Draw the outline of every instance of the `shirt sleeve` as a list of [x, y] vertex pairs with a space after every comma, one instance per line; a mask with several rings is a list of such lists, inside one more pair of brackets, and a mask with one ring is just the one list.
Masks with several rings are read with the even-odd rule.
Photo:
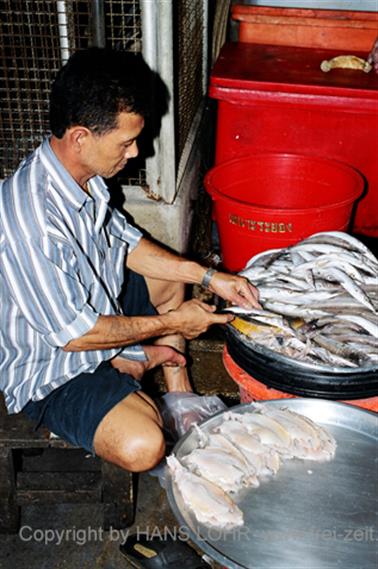
[[65, 345], [71, 340], [81, 336], [93, 328], [99, 315], [90, 305], [90, 292], [80, 281], [75, 266], [73, 250], [66, 244], [62, 242], [55, 242], [45, 236], [40, 242], [31, 239], [19, 240], [15, 243], [6, 245], [1, 252], [1, 270], [6, 288], [27, 321], [44, 339], [46, 343], [54, 347], [61, 347]]
[[148, 359], [144, 351], [142, 346], [138, 344], [135, 345], [129, 346], [128, 346], [123, 349], [118, 355], [118, 357], [120, 357], [131, 360], [138, 361], [147, 361]]
[[119, 210], [113, 209], [112, 213], [110, 225], [110, 233], [115, 237], [124, 241], [128, 243], [128, 252], [130, 253], [138, 244], [143, 235], [141, 231], [140, 231], [129, 223], [128, 222], [125, 215], [118, 211]]

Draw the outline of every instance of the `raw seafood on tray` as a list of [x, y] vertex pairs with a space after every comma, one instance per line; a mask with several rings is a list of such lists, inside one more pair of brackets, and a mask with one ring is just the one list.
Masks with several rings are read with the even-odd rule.
[[284, 408], [268, 408], [260, 404], [254, 404], [250, 412], [241, 414], [230, 411], [222, 413], [222, 421], [208, 433], [195, 425], [198, 441], [198, 446], [179, 460], [173, 455], [167, 458], [167, 464], [174, 482], [183, 499], [185, 506], [193, 512], [198, 521], [208, 526], [226, 530], [241, 526], [243, 522], [243, 514], [235, 501], [236, 494], [244, 487], [256, 488], [262, 481], [266, 481], [277, 473], [283, 462], [290, 459], [299, 459], [324, 461], [333, 459], [336, 448], [336, 442], [333, 436], [322, 427], [303, 415]]
[[265, 251], [254, 256], [240, 273], [256, 286], [259, 292], [262, 310], [249, 310], [231, 306], [226, 308], [237, 316], [227, 327], [244, 343], [252, 342], [297, 360], [315, 365], [350, 368], [378, 368], [378, 261], [371, 251], [358, 240], [346, 233], [334, 231], [315, 234], [295, 245], [287, 248]]

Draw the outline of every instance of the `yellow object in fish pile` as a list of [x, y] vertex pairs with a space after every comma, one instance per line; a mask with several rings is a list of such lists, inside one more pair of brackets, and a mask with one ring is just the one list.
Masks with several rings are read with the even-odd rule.
[[[250, 321], [237, 317], [235, 317], [230, 324], [232, 326], [241, 333], [246, 336], [251, 338], [255, 335], [266, 331], [267, 327], [265, 324], [261, 324]], [[304, 321], [300, 319], [296, 319], [291, 322], [291, 327], [297, 329], [301, 327], [304, 323]], [[274, 326], [269, 326], [270, 330], [278, 334], [278, 333], [283, 332], [281, 328]]]
[[253, 323], [245, 320], [238, 317], [235, 317], [230, 324], [233, 327], [241, 333], [251, 338], [254, 334], [259, 333], [264, 329], [264, 325], [258, 324]]

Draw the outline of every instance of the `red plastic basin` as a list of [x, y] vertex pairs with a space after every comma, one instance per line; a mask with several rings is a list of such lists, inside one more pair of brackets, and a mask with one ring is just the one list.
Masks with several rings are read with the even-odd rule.
[[217, 223], [224, 266], [231, 271], [240, 271], [253, 255], [264, 250], [289, 246], [316, 232], [334, 230], [347, 230], [350, 222], [354, 203], [362, 194], [364, 187], [364, 181], [361, 175], [351, 167], [343, 163], [329, 159], [303, 155], [274, 153], [249, 156], [220, 164], [209, 171], [205, 178], [205, 187], [213, 199], [213, 215]]

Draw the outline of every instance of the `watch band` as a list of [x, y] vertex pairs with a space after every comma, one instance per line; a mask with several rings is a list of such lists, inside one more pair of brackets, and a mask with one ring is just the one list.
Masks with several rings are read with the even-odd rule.
[[201, 286], [205, 287], [203, 288], [208, 288], [212, 277], [217, 271], [213, 268], [209, 268], [204, 275], [201, 282]]

